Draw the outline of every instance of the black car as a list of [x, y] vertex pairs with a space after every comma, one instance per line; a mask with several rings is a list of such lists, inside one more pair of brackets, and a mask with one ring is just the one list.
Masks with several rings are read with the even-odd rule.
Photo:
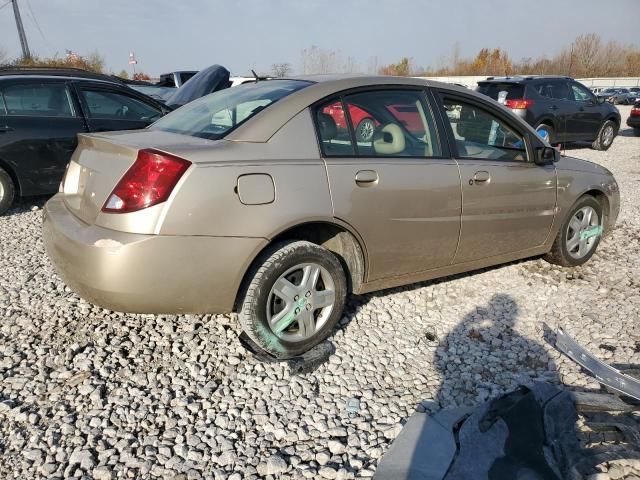
[[621, 117], [616, 107], [597, 98], [587, 87], [568, 77], [544, 76], [516, 76], [514, 77], [489, 77], [484, 81], [479, 81], [477, 91], [502, 103], [531, 125], [552, 144], [579, 141], [590, 141], [595, 150], [608, 150], [621, 125]]
[[636, 136], [640, 136], [640, 100], [635, 103], [630, 112], [630, 115], [627, 120], [627, 125], [632, 128]]
[[116, 130], [142, 129], [170, 110], [159, 102], [130, 88], [113, 77], [72, 69], [0, 69], [0, 214], [4, 213], [11, 205], [15, 197], [55, 193], [77, 143], [76, 133]]

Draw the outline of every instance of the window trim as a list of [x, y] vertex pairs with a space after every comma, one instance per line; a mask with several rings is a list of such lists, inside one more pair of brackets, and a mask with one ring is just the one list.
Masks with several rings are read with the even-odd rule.
[[[493, 162], [501, 164], [518, 165], [528, 166], [529, 165], [535, 165], [532, 154], [533, 150], [531, 143], [530, 132], [525, 131], [514, 123], [513, 119], [509, 119], [507, 112], [503, 112], [483, 100], [454, 91], [443, 89], [434, 89], [434, 96], [441, 118], [452, 156], [457, 161], [472, 161]], [[522, 136], [525, 146], [526, 160], [522, 161], [518, 160], [509, 160], [482, 158], [476, 158], [464, 157], [459, 154], [452, 128], [444, 107], [444, 98], [450, 98], [467, 103], [480, 109], [485, 111], [503, 122], [510, 128], [517, 133]]]
[[120, 119], [116, 118], [94, 117], [91, 114], [83, 92], [85, 89], [97, 91], [101, 91], [118, 94], [134, 99], [150, 107], [158, 109], [161, 116], [165, 113], [160, 104], [154, 101], [150, 102], [140, 97], [136, 94], [113, 86], [86, 82], [74, 82], [73, 86], [76, 92], [78, 100], [80, 104], [84, 118], [88, 121], [96, 120], [111, 121], [147, 122], [149, 124], [153, 122], [139, 119]]
[[[82, 119], [82, 112], [79, 110], [74, 98], [71, 87], [68, 82], [55, 81], [51, 82], [45, 81], [31, 81], [25, 82], [17, 81], [3, 85], [0, 89], [0, 96], [2, 96], [2, 102], [4, 107], [4, 111], [0, 110], [0, 115], [6, 116], [8, 118], [35, 118], [58, 119]], [[13, 114], [9, 114], [5, 94], [5, 89], [15, 87], [34, 87], [49, 86], [51, 85], [61, 85], [65, 91], [71, 114], [66, 116], [54, 115], [27, 115], [21, 114], [17, 115]]]
[[[386, 159], [415, 160], [450, 160], [452, 156], [447, 140], [443, 138], [436, 108], [431, 98], [430, 87], [413, 85], [386, 84], [382, 85], [355, 87], [335, 92], [315, 102], [308, 107], [311, 113], [314, 129], [319, 151], [322, 158], [331, 159], [369, 159], [382, 160]], [[383, 91], [384, 90], [396, 90], [417, 92], [433, 121], [434, 132], [440, 148], [440, 156], [412, 155], [386, 155], [372, 156], [360, 155], [350, 114], [344, 102], [344, 97], [349, 95], [362, 93]], [[349, 129], [349, 134], [354, 150], [354, 155], [327, 155], [324, 150], [322, 141], [320, 136], [317, 115], [319, 107], [324, 106], [334, 99], [341, 103]]]

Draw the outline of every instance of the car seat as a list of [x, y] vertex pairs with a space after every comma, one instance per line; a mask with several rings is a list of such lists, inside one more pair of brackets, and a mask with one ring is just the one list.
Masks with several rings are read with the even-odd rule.
[[389, 123], [375, 130], [373, 141], [374, 152], [379, 155], [396, 155], [404, 152], [406, 145], [405, 137], [401, 127], [394, 123]]

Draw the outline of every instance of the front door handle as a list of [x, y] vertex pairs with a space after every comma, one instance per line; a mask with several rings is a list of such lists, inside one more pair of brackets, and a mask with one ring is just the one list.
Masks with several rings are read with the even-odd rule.
[[373, 170], [361, 170], [356, 173], [355, 177], [355, 181], [358, 186], [363, 187], [369, 187], [377, 184], [379, 179], [377, 172]]
[[551, 110], [557, 110], [558, 108], [558, 106], [557, 105], [553, 105], [548, 108]]
[[485, 185], [490, 183], [491, 179], [489, 172], [485, 171], [479, 171], [475, 173], [473, 177], [469, 182], [470, 185]]
[[0, 133], [4, 133], [9, 132], [14, 130], [13, 128], [7, 125], [3, 125], [5, 126], [0, 126]]

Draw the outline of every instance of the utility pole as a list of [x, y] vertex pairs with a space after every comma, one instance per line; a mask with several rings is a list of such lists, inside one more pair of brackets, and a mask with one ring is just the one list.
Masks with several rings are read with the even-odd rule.
[[17, 0], [12, 0], [12, 4], [17, 27], [24, 59], [29, 59], [31, 56], [26, 36], [22, 22]]

